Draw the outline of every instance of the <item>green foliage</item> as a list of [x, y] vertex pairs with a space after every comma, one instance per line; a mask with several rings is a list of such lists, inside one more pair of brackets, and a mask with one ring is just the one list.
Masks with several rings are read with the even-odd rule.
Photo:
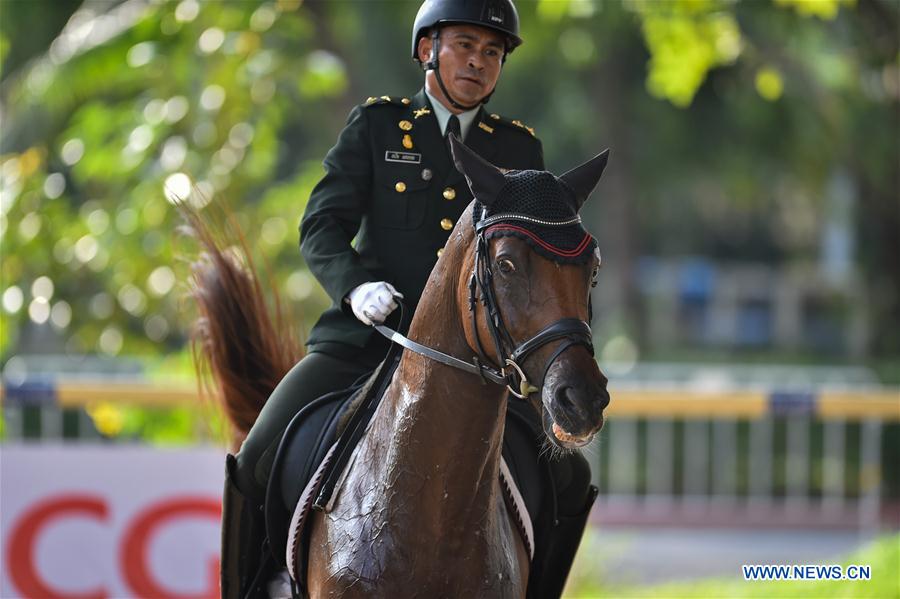
[[[192, 202], [203, 203], [212, 198], [229, 203], [255, 239], [260, 225], [270, 222], [260, 251], [274, 263], [296, 264], [296, 229], [264, 220], [275, 217], [296, 220], [302, 212], [310, 177], [302, 177], [299, 162], [290, 164], [291, 148], [305, 140], [285, 136], [285, 130], [345, 88], [348, 80], [341, 58], [316, 46], [314, 16], [290, 3], [200, 3], [188, 1], [149, 7], [115, 38], [101, 44], [67, 52], [64, 43], [7, 90], [14, 109], [4, 134], [3, 287], [16, 286], [25, 298], [12, 315], [4, 314], [0, 351], [7, 351], [29, 319], [53, 324], [70, 351], [141, 354], [171, 351], [183, 346], [179, 280], [186, 280], [178, 258], [190, 247], [175, 234], [178, 218], [170, 202], [177, 195], [189, 195]], [[50, 297], [30, 297], [29, 285], [41, 276], [53, 282]], [[264, 190], [273, 184], [281, 199], [271, 205]]]
[[788, 7], [792, 8], [802, 15], [809, 16], [814, 16], [824, 19], [835, 19], [841, 6], [853, 7], [856, 3], [856, 0], [774, 0], [775, 4], [782, 7]]
[[87, 406], [85, 410], [98, 433], [104, 437], [121, 441], [139, 441], [153, 445], [166, 446], [195, 444], [199, 441], [225, 444], [227, 440], [225, 425], [220, 413], [211, 406], [188, 406], [169, 408], [148, 408], [103, 402]]
[[[883, 537], [857, 552], [840, 561], [845, 568], [849, 565], [870, 565], [872, 578], [868, 581], [843, 580], [839, 581], [744, 581], [740, 572], [736, 572], [734, 578], [712, 579], [691, 582], [639, 587], [606, 587], [587, 563], [591, 560], [586, 551], [581, 551], [564, 597], [571, 599], [592, 599], [602, 597], [640, 597], [673, 599], [705, 597], [755, 598], [815, 598], [819, 599], [851, 597], [880, 599], [900, 596], [900, 583], [898, 579], [897, 566], [900, 561], [900, 534]], [[589, 537], [588, 548], [593, 547], [598, 550], [603, 536], [595, 533]]]
[[730, 3], [726, 0], [684, 0], [672, 2], [659, 2], [652, 0], [643, 0], [631, 4], [642, 18], [642, 30], [651, 56], [647, 85], [649, 92], [657, 97], [670, 100], [675, 106], [684, 107], [690, 105], [697, 91], [711, 69], [732, 63], [739, 57], [742, 42], [740, 29], [734, 15], [726, 11]]
[[[2, 239], [0, 357], [28, 347], [44, 322], [58, 339], [41, 338], [42, 350], [161, 356], [183, 351], [192, 310], [183, 300], [190, 241], [177, 234], [179, 220], [170, 200], [180, 194], [201, 205], [213, 198], [228, 205], [308, 326], [329, 302], [298, 257], [297, 228], [308, 194], [322, 173], [321, 161], [353, 105], [370, 95], [413, 93], [422, 75], [408, 58], [408, 30], [417, 6], [408, 2], [327, 3], [245, 1], [221, 3], [181, 0], [150, 4], [135, 14], [104, 3], [107, 15], [76, 11], [76, 2], [0, 3], [3, 123], [0, 145], [0, 235]], [[548, 166], [558, 172], [609, 145], [613, 160], [599, 200], [588, 203], [584, 219], [601, 240], [606, 259], [624, 272], [635, 272], [635, 256], [709, 255], [722, 260], [809, 264], [817, 261], [825, 219], [823, 199], [833, 179], [849, 178], [859, 195], [855, 218], [859, 269], [871, 293], [872, 324], [892, 320], [900, 303], [896, 198], [896, 109], [900, 92], [895, 3], [791, 0], [768, 2], [725, 0], [622, 1], [544, 0], [519, 3], [524, 45], [510, 56], [490, 108], [533, 125], [543, 142]], [[639, 329], [644, 315], [635, 294], [636, 276], [601, 282], [622, 290], [618, 308], [604, 313], [597, 334]], [[872, 354], [900, 352], [893, 326], [873, 326]], [[77, 25], [105, 16], [119, 24], [106, 38], [91, 37], [104, 28], [62, 27], [69, 18]]]
[[210, 419], [204, 412], [186, 407], [162, 410], [128, 407], [121, 410], [121, 426], [112, 436], [128, 439], [133, 439], [156, 445], [188, 445], [197, 442], [197, 439], [214, 439], [224, 443], [223, 422], [214, 418]]
[[[651, 0], [634, 0], [628, 4], [641, 18], [643, 34], [650, 56], [647, 90], [656, 97], [669, 100], [675, 105], [683, 108], [690, 105], [695, 95], [711, 70], [736, 63], [745, 47], [745, 41], [736, 17], [736, 0], [673, 0], [666, 2]], [[802, 15], [812, 15], [829, 20], [835, 19], [841, 6], [853, 6], [856, 0], [774, 0], [777, 6], [792, 8]], [[762, 68], [757, 75], [756, 86], [761, 96], [769, 100], [774, 100], [781, 96], [781, 77], [776, 68]], [[816, 65], [827, 67], [827, 61], [817, 60]]]
[[7, 36], [0, 30], [0, 65], [2, 65], [8, 53], [10, 46], [10, 42]]

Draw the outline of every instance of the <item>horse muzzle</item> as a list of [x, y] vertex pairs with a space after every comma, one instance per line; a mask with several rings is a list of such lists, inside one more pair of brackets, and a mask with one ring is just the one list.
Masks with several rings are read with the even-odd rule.
[[585, 351], [568, 352], [571, 358], [558, 360], [551, 365], [545, 377], [542, 391], [543, 421], [545, 432], [557, 446], [567, 449], [576, 449], [587, 445], [604, 424], [603, 410], [608, 406], [610, 399], [606, 386], [607, 381], [600, 372], [593, 358]]

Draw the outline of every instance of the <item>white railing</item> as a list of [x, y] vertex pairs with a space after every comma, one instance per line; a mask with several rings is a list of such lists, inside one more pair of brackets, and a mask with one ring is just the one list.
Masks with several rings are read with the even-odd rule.
[[[718, 524], [783, 526], [788, 525], [852, 527], [871, 530], [886, 526], [899, 527], [900, 498], [894, 490], [886, 495], [883, 480], [890, 465], [883, 460], [882, 449], [885, 427], [895, 435], [900, 421], [900, 390], [871, 387], [865, 389], [780, 392], [762, 389], [715, 391], [655, 386], [651, 388], [625, 383], [612, 389], [607, 426], [587, 452], [601, 491], [596, 518], [608, 524]], [[3, 389], [4, 438], [8, 440], [95, 440], [100, 436], [89, 413], [102, 405], [133, 405], [159, 409], [202, 405], [194, 387], [153, 385], [118, 381], [74, 381], [55, 384], [34, 382]]]
[[882, 459], [883, 430], [900, 421], [900, 390], [876, 389], [802, 392], [740, 391], [711, 392], [667, 389], [613, 389], [608, 425], [590, 452], [601, 493], [598, 505], [598, 519], [607, 523], [654, 524], [857, 527], [871, 531], [883, 526], [900, 526], [895, 514], [900, 497], [886, 496], [883, 481], [887, 466]]

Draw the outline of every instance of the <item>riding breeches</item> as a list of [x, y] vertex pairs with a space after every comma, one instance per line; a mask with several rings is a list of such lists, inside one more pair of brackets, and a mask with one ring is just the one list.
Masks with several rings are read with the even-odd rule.
[[271, 469], [282, 435], [294, 416], [304, 407], [314, 400], [328, 393], [349, 387], [360, 377], [373, 371], [384, 357], [384, 351], [369, 351], [348, 347], [339, 353], [341, 357], [314, 349], [296, 364], [278, 384], [266, 402], [237, 455], [236, 480], [238, 488], [250, 499], [260, 505], [264, 502], [266, 489]]

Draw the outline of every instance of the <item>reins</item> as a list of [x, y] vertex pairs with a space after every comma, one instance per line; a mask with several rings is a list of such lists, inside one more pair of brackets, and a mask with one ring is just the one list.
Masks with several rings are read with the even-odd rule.
[[[487, 210], [483, 208], [481, 218], [475, 226], [476, 236], [475, 262], [469, 281], [469, 306], [475, 338], [477, 356], [469, 362], [420, 344], [384, 325], [373, 325], [376, 330], [390, 340], [413, 352], [451, 367], [479, 376], [483, 382], [489, 381], [506, 386], [511, 394], [522, 400], [540, 389], [530, 383], [520, 364], [535, 351], [548, 343], [561, 339], [566, 340], [554, 352], [543, 369], [542, 381], [553, 362], [567, 349], [574, 345], [583, 345], [594, 355], [590, 325], [585, 321], [575, 318], [563, 318], [552, 323], [524, 342], [517, 344], [511, 337], [504, 324], [493, 288], [493, 272], [489, 264], [486, 232], [489, 226], [494, 225], [503, 220], [537, 220], [523, 215], [513, 214], [504, 214], [487, 217]], [[487, 323], [496, 352], [504, 366], [500, 368], [489, 366], [491, 362], [484, 350], [478, 331], [477, 312], [476, 308], [479, 298], [486, 311]], [[539, 221], [542, 226], [568, 226], [581, 219], [563, 221]]]
[[470, 363], [439, 351], [420, 344], [412, 340], [398, 332], [384, 325], [375, 325], [375, 329], [390, 340], [418, 354], [455, 368], [474, 374], [498, 384], [505, 384], [507, 379], [502, 372], [490, 367], [482, 365], [477, 359]]

